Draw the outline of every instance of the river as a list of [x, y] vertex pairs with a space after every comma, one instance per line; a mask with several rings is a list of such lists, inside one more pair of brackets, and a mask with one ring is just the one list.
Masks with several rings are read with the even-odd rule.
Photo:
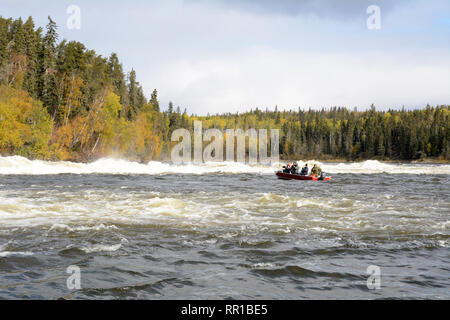
[[[30, 160], [17, 157], [0, 157], [0, 298], [5, 299], [355, 299], [405, 298], [410, 299], [450, 299], [450, 191], [450, 164], [391, 164], [374, 161], [347, 163], [324, 163], [321, 168], [332, 177], [332, 181], [292, 181], [278, 180], [273, 173], [276, 167], [230, 163], [211, 163], [199, 165], [175, 165], [159, 162], [144, 164], [114, 159], [103, 159], [87, 164]], [[68, 289], [68, 266], [77, 266], [80, 271], [81, 288]], [[379, 289], [368, 289], [368, 266], [374, 266], [380, 270]]]

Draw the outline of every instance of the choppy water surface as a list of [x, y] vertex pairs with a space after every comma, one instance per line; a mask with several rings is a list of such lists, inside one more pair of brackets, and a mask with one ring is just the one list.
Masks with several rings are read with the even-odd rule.
[[[229, 163], [198, 166], [173, 166], [157, 162], [146, 165], [107, 159], [92, 164], [50, 163], [11, 157], [0, 159], [0, 298], [145, 299], [210, 299], [217, 298], [268, 299], [417, 298], [450, 299], [450, 234], [450, 165], [384, 164], [376, 161], [350, 164], [324, 164], [323, 168], [334, 177], [328, 182], [277, 180], [273, 174], [274, 168]], [[81, 290], [68, 290], [66, 268], [75, 264], [81, 268]], [[366, 285], [368, 265], [381, 267], [381, 290], [369, 290]]]

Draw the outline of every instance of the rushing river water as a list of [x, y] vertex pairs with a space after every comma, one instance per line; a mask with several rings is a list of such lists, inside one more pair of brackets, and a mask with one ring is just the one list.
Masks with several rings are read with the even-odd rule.
[[[19, 157], [0, 158], [0, 298], [41, 299], [108, 299], [112, 298], [127, 299], [338, 299], [415, 298], [450, 299], [450, 293], [450, 213], [450, 166], [423, 164], [386, 164], [375, 161], [347, 164], [339, 163], [323, 164], [324, 171], [333, 176], [333, 181], [287, 181], [275, 179], [273, 167], [253, 166], [231, 163], [178, 166], [155, 162], [145, 165], [120, 160], [104, 159], [90, 164], [32, 161]], [[381, 273], [381, 289], [369, 290], [367, 286], [369, 265], [379, 266]], [[66, 284], [68, 276], [67, 268], [72, 265], [80, 267], [81, 289], [69, 289]]]

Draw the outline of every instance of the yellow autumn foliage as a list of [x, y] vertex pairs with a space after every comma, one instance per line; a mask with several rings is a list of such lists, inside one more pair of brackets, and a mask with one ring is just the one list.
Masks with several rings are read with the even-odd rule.
[[0, 153], [4, 155], [16, 154], [32, 158], [40, 158], [45, 159], [50, 156], [48, 145], [48, 141], [52, 131], [53, 123], [49, 115], [43, 107], [41, 102], [32, 99], [26, 91], [16, 89], [9, 86], [2, 85], [0, 88]]

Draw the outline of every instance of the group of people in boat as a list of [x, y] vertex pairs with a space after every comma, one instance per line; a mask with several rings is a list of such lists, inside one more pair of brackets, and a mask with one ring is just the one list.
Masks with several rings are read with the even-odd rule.
[[[294, 161], [293, 163], [288, 163], [287, 165], [283, 166], [283, 173], [296, 174], [307, 176], [309, 171], [308, 165], [306, 162], [299, 172], [297, 162]], [[311, 170], [310, 175], [313, 175], [317, 177], [322, 177], [323, 175], [322, 169], [316, 164], [315, 163]]]

